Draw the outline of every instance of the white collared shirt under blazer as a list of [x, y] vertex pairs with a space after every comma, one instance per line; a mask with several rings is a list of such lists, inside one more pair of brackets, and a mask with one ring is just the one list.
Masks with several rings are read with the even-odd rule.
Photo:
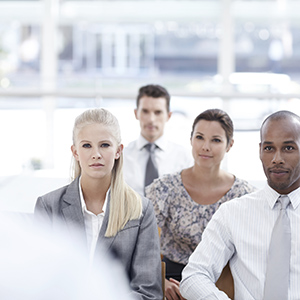
[[[190, 257], [188, 265], [183, 271], [183, 279], [180, 288], [183, 297], [189, 300], [198, 299], [228, 299], [227, 295], [217, 289], [215, 283], [229, 258], [231, 271], [234, 279], [235, 293], [235, 300], [258, 300], [263, 299], [267, 257], [273, 228], [280, 212], [280, 207], [278, 201], [279, 194], [267, 185], [263, 189], [246, 195], [223, 204], [214, 215], [203, 234], [202, 240]], [[290, 277], [288, 295], [289, 300], [300, 299], [300, 200], [300, 188], [288, 194], [291, 203], [288, 207], [287, 211], [291, 227], [291, 242]]]
[[89, 258], [91, 263], [92, 262], [97, 244], [98, 238], [103, 222], [107, 204], [108, 200], [108, 197], [110, 189], [107, 191], [104, 204], [102, 208], [102, 212], [100, 214], [96, 215], [87, 209], [82, 190], [81, 185], [81, 178], [80, 176], [79, 185], [79, 191], [82, 210], [83, 216], [84, 218], [85, 228], [87, 239], [87, 243], [89, 254]]

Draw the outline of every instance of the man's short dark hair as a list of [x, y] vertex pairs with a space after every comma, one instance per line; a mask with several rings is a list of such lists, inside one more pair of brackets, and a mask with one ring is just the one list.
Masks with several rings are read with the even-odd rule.
[[165, 98], [166, 100], [166, 106], [168, 113], [170, 110], [170, 96], [167, 90], [163, 87], [159, 85], [155, 85], [151, 84], [141, 87], [139, 90], [136, 103], [137, 107], [138, 108], [140, 100], [142, 97], [146, 96], [154, 98]]

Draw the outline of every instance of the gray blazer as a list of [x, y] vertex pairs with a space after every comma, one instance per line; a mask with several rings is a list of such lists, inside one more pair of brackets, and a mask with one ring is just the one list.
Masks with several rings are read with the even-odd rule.
[[[131, 289], [135, 299], [151, 300], [161, 300], [162, 296], [161, 265], [159, 239], [157, 225], [152, 203], [147, 198], [142, 198], [143, 209], [141, 218], [129, 221], [122, 230], [118, 232], [116, 236], [112, 237], [105, 237], [104, 235], [107, 228], [109, 213], [109, 196], [107, 208], [101, 229], [99, 234], [97, 246], [111, 251], [116, 255], [124, 267], [129, 279]], [[38, 198], [36, 204], [34, 213], [36, 218], [50, 224], [53, 228], [63, 226], [71, 236], [77, 237], [79, 229], [80, 239], [86, 244], [85, 224], [81, 206], [79, 191], [79, 179], [77, 178], [70, 184]], [[97, 255], [97, 248], [95, 255]]]

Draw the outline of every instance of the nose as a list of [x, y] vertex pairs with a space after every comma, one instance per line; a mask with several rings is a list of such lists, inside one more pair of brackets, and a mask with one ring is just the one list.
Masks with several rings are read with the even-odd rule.
[[154, 113], [150, 113], [149, 116], [149, 121], [153, 122], [155, 119], [155, 114]]
[[202, 150], [207, 151], [209, 151], [210, 150], [209, 141], [204, 141], [202, 145]]
[[101, 159], [101, 155], [99, 151], [95, 151], [92, 156], [92, 159], [95, 159], [93, 160], [97, 159]]
[[274, 154], [272, 161], [273, 164], [283, 164], [284, 162], [284, 160], [280, 151], [276, 151]]

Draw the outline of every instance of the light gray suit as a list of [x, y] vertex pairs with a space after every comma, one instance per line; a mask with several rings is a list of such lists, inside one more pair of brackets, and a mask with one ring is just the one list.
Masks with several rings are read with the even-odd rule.
[[[98, 247], [104, 248], [116, 254], [121, 263], [124, 267], [129, 279], [131, 288], [136, 299], [151, 300], [162, 300], [160, 248], [156, 219], [151, 202], [145, 198], [142, 199], [143, 209], [141, 218], [129, 221], [122, 230], [118, 232], [116, 236], [112, 237], [105, 237], [104, 235], [107, 228], [109, 212], [109, 196], [107, 208], [99, 235], [98, 240]], [[79, 180], [77, 177], [71, 184], [49, 193], [38, 198], [35, 208], [35, 215], [38, 219], [42, 218], [45, 223], [50, 222], [52, 227], [58, 227], [62, 224], [67, 230], [70, 235], [77, 236], [79, 228], [80, 238], [86, 242], [85, 225], [81, 205], [79, 191]], [[95, 255], [97, 255], [97, 248]]]

